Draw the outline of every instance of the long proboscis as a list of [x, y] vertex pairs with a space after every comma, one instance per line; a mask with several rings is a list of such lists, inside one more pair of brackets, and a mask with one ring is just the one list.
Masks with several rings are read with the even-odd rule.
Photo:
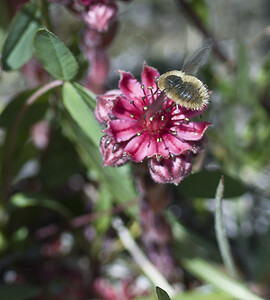
[[157, 98], [156, 100], [152, 102], [150, 106], [148, 108], [145, 114], [142, 114], [142, 117], [145, 119], [149, 119], [154, 116], [162, 109], [166, 95], [164, 92], [161, 92], [161, 93]]

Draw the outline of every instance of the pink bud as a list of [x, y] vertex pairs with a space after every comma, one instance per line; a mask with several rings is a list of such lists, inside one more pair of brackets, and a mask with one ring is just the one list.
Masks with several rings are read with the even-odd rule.
[[98, 3], [91, 5], [88, 10], [83, 15], [83, 17], [88, 26], [100, 32], [103, 32], [108, 30], [111, 25], [115, 20], [116, 19], [117, 7], [115, 4], [111, 3], [109, 4]]
[[123, 148], [119, 147], [119, 146], [110, 136], [106, 135], [104, 136], [103, 136], [100, 142], [100, 151], [102, 155], [103, 159], [103, 165], [106, 166], [120, 166], [126, 163], [129, 159], [125, 154], [123, 151]]
[[156, 182], [163, 183], [173, 183], [177, 185], [182, 179], [190, 173], [192, 168], [191, 161], [191, 155], [180, 155], [175, 157], [171, 157], [167, 159], [163, 158], [159, 160], [155, 158], [149, 159], [148, 163], [150, 172], [152, 177]]

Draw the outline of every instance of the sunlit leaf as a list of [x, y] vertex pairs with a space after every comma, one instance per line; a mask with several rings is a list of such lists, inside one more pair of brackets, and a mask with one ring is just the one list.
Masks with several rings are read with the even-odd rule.
[[70, 83], [65, 83], [63, 87], [63, 101], [65, 106], [67, 110], [71, 116], [80, 127], [83, 131], [98, 148], [101, 136], [101, 129], [94, 115], [93, 111], [91, 111], [85, 102], [76, 88]]
[[7, 37], [4, 43], [2, 51], [2, 61], [3, 69], [7, 71], [15, 70], [19, 68], [29, 60], [33, 54], [34, 49], [33, 44], [33, 37], [35, 32], [40, 26], [40, 13], [37, 2], [30, 2], [23, 7], [18, 13], [12, 23]]
[[93, 112], [96, 106], [96, 95], [88, 89], [77, 83], [74, 83], [73, 85], [82, 98]]
[[158, 287], [156, 287], [156, 292], [158, 296], [158, 299], [161, 300], [170, 300], [170, 298], [166, 291], [165, 291], [162, 289]]
[[67, 80], [71, 80], [77, 73], [78, 69], [78, 65], [74, 57], [68, 48], [60, 41], [58, 37], [46, 29], [39, 29], [36, 33], [34, 37], [34, 41], [35, 53], [37, 58], [46, 70], [54, 77], [58, 79]]

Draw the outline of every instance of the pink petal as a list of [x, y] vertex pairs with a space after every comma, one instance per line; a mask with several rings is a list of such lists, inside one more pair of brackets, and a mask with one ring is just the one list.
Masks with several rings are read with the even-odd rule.
[[117, 10], [117, 6], [114, 4], [104, 4], [98, 3], [90, 6], [88, 10], [83, 15], [83, 17], [88, 26], [100, 32], [103, 32], [108, 30], [110, 26], [114, 21], [116, 17]]
[[173, 183], [177, 185], [182, 179], [190, 173], [192, 168], [190, 155], [184, 156], [185, 155], [181, 155], [176, 157], [172, 158], [158, 160], [154, 158], [152, 158], [148, 160], [148, 164], [151, 176], [152, 176], [153, 180], [160, 183]]
[[104, 132], [108, 133], [108, 134], [113, 136], [117, 143], [128, 140], [134, 136], [141, 132], [142, 128], [140, 127], [136, 121], [118, 120], [111, 120], [108, 127]]
[[130, 159], [124, 154], [122, 145], [116, 144], [112, 137], [106, 135], [101, 138], [100, 145], [100, 151], [102, 155], [103, 159], [103, 165], [106, 166], [119, 166], [124, 164]]
[[185, 140], [193, 141], [197, 141], [201, 139], [207, 129], [211, 124], [210, 122], [189, 122], [187, 123], [182, 123], [177, 126], [174, 126], [176, 127], [171, 129], [177, 131], [177, 136]]
[[119, 90], [112, 90], [110, 91], [109, 91], [103, 95], [101, 95], [97, 96], [97, 104], [95, 110], [95, 114], [96, 118], [99, 122], [105, 126], [111, 119], [112, 115], [112, 109], [116, 100], [117, 96], [121, 94], [121, 91]]
[[144, 158], [149, 157], [155, 156], [162, 157], [160, 156], [169, 157], [170, 154], [168, 150], [162, 141], [161, 142], [157, 142], [157, 137], [149, 135], [148, 133], [143, 133], [139, 136], [136, 136], [129, 141], [125, 147], [125, 151], [130, 155], [133, 161], [137, 162], [141, 162]]
[[136, 162], [140, 162], [146, 157], [147, 157], [148, 152], [149, 140], [149, 135], [147, 134], [141, 134], [140, 136], [136, 136], [129, 141], [125, 147], [125, 152], [130, 156], [132, 160]]
[[157, 88], [157, 80], [160, 76], [159, 72], [154, 68], [149, 66], [145, 63], [144, 64], [144, 68], [141, 75], [141, 80], [143, 85], [144, 85], [146, 93], [149, 93], [149, 91], [148, 87], [154, 87], [154, 92]]
[[141, 97], [145, 96], [144, 95], [141, 85], [133, 76], [133, 75], [127, 72], [121, 71], [119, 71], [120, 75], [121, 75], [119, 83], [119, 87], [125, 97], [129, 100], [133, 100], [133, 101], [137, 99], [137, 100], [141, 101]]
[[147, 157], [160, 156], [158, 157], [162, 156], [165, 157], [169, 157], [170, 153], [168, 149], [164, 143], [162, 139], [160, 140], [162, 141], [158, 141], [159, 137], [155, 136], [151, 136], [150, 141], [148, 147], [147, 153]]
[[[172, 111], [173, 116], [172, 119], [176, 121], [177, 120], [182, 120], [186, 118], [190, 119], [194, 117], [202, 114], [207, 108], [207, 106], [206, 106], [201, 110], [189, 110], [183, 107], [179, 106], [174, 106], [173, 110]], [[168, 101], [168, 105], [170, 105], [170, 101]], [[177, 114], [177, 108], [179, 112]]]
[[176, 135], [174, 135], [170, 133], [167, 133], [162, 135], [163, 140], [167, 148], [172, 154], [177, 155], [181, 154], [188, 151], [194, 151], [193, 146], [189, 143], [184, 141]]
[[136, 106], [137, 100], [135, 104], [135, 101], [134, 103], [127, 99], [123, 97], [120, 96], [117, 98], [118, 100], [115, 105], [112, 112], [115, 117], [124, 120], [130, 120], [132, 119], [137, 120], [142, 113], [143, 109], [144, 108], [137, 105]]

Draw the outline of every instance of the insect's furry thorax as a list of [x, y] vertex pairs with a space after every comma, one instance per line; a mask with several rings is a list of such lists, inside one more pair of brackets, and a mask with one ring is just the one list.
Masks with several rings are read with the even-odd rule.
[[158, 86], [161, 91], [165, 93], [167, 97], [172, 99], [175, 103], [188, 109], [195, 110], [202, 110], [209, 102], [209, 92], [207, 88], [199, 79], [192, 75], [188, 75], [181, 71], [174, 70], [167, 72], [160, 76], [158, 80]]

